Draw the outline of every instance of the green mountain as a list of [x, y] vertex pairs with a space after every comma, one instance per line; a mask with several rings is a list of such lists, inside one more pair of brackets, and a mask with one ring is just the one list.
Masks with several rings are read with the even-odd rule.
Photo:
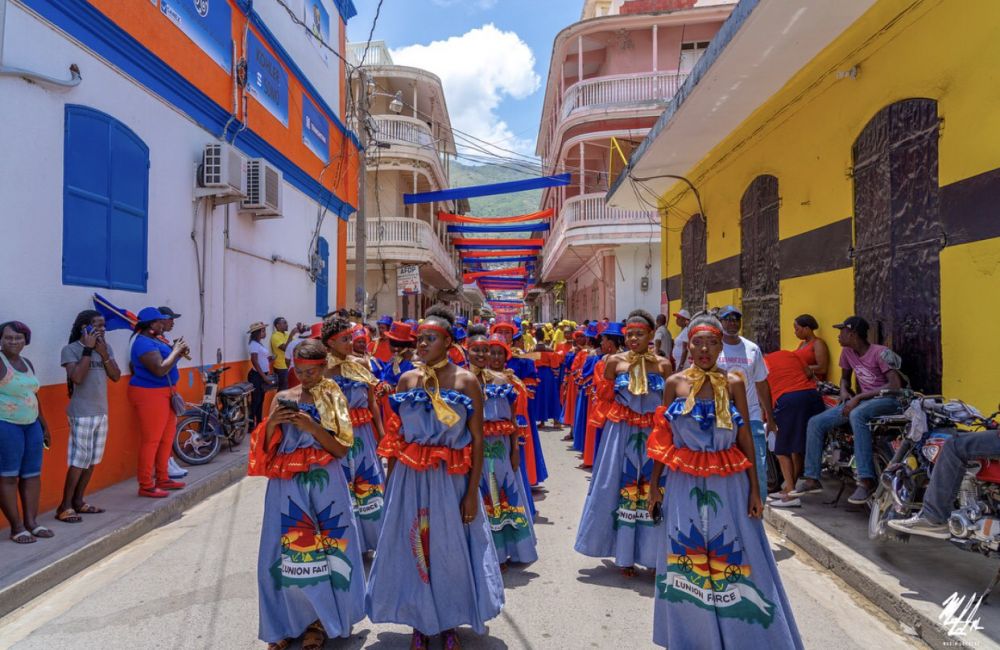
[[[541, 197], [541, 189], [514, 193], [473, 198], [469, 200], [471, 207], [470, 214], [476, 216], [510, 216], [530, 213], [538, 210]], [[531, 173], [522, 173], [509, 167], [492, 164], [476, 165], [465, 165], [453, 160], [451, 164], [450, 180], [452, 187], [459, 187], [497, 183], [535, 177]]]

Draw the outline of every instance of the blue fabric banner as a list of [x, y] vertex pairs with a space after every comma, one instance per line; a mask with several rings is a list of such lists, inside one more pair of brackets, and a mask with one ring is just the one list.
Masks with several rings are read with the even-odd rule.
[[445, 201], [476, 197], [511, 193], [544, 188], [569, 185], [571, 175], [567, 173], [559, 175], [540, 177], [501, 183], [472, 186], [430, 192], [410, 194], [404, 194], [404, 204], [406, 205]]
[[[535, 246], [515, 245], [504, 245], [500, 244], [496, 245], [490, 244], [460, 244], [454, 246], [458, 250], [512, 250], [541, 250], [542, 246], [540, 245]], [[497, 242], [502, 242], [502, 239], [498, 239]]]
[[506, 257], [470, 258], [464, 259], [463, 262], [468, 265], [477, 265], [481, 263], [488, 264], [514, 262], [529, 262], [534, 261], [537, 257], [532, 256], [530, 257]]
[[499, 233], [522, 232], [530, 233], [550, 230], [551, 225], [548, 223], [539, 223], [532, 224], [528, 223], [523, 224], [501, 225], [451, 225], [447, 226], [447, 232], [452, 233]]

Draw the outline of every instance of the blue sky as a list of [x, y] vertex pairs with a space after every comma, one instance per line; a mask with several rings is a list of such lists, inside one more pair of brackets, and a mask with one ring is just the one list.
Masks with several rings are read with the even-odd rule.
[[[553, 39], [560, 30], [578, 20], [584, 0], [384, 0], [373, 40], [384, 40], [392, 51], [395, 62], [427, 68], [442, 77], [453, 126], [478, 137], [524, 153], [533, 153]], [[379, 0], [354, 0], [359, 14], [348, 23], [348, 42], [365, 41]]]

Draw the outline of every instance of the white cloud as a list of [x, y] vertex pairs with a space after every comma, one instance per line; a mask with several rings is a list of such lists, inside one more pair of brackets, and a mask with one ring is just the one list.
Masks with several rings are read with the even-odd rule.
[[441, 78], [453, 127], [478, 138], [522, 153], [533, 154], [534, 140], [516, 137], [496, 112], [504, 98], [523, 99], [537, 91], [542, 81], [534, 71], [535, 58], [527, 44], [513, 31], [501, 31], [490, 23], [461, 35], [423, 45], [413, 45], [390, 51], [395, 63], [417, 67], [431, 71]]

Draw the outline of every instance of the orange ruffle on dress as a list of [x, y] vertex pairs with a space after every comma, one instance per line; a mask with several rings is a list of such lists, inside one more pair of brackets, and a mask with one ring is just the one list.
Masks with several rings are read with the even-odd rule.
[[616, 401], [607, 410], [606, 419], [615, 422], [622, 422], [643, 428], [648, 428], [654, 426], [654, 412], [641, 414]]
[[580, 387], [577, 383], [579, 381], [580, 375], [583, 365], [588, 357], [588, 355], [584, 350], [580, 350], [576, 354], [565, 379], [563, 383], [564, 389], [562, 393], [563, 401], [563, 414], [562, 423], [567, 426], [572, 426], [574, 422], [576, 405]]
[[311, 465], [324, 466], [335, 460], [334, 456], [324, 449], [313, 447], [300, 448], [288, 453], [277, 453], [282, 439], [282, 430], [280, 426], [275, 428], [269, 444], [265, 445], [267, 417], [251, 432], [247, 475], [252, 476], [262, 476], [274, 479], [292, 479], [296, 474], [309, 470]]
[[596, 454], [597, 444], [597, 430], [604, 426], [611, 407], [615, 404], [614, 397], [614, 381], [604, 377], [606, 361], [602, 359], [594, 365], [591, 388], [591, 398], [588, 406], [587, 429], [586, 427], [583, 457], [583, 465], [588, 467], [593, 466]]
[[524, 421], [524, 425], [518, 425], [519, 435], [519, 440], [522, 444], [521, 450], [524, 460], [524, 465], [529, 485], [534, 485], [538, 484], [537, 468], [535, 457], [534, 441], [528, 425], [529, 420], [528, 397], [527, 389], [514, 381], [517, 392], [517, 398], [514, 404], [514, 411], [519, 423]]
[[655, 461], [660, 462], [671, 470], [702, 477], [713, 476], [724, 476], [746, 471], [752, 466], [741, 450], [734, 446], [718, 451], [698, 451], [683, 447], [676, 447], [673, 442], [673, 434], [670, 423], [665, 417], [666, 407], [661, 405], [655, 412], [655, 424], [647, 442], [647, 455]]
[[510, 436], [518, 432], [518, 427], [510, 420], [498, 420], [498, 421], [483, 422], [483, 434], [485, 437], [496, 436]]
[[457, 449], [445, 446], [424, 445], [414, 442], [407, 442], [400, 433], [401, 421], [395, 412], [390, 411], [386, 421], [385, 435], [378, 444], [377, 453], [385, 458], [395, 458], [406, 465], [418, 471], [424, 471], [432, 469], [443, 463], [449, 474], [467, 474], [471, 468], [471, 447], [467, 446]]
[[354, 426], [358, 426], [369, 423], [373, 421], [373, 416], [371, 410], [363, 407], [364, 408], [355, 408], [349, 409], [349, 413], [352, 425]]

